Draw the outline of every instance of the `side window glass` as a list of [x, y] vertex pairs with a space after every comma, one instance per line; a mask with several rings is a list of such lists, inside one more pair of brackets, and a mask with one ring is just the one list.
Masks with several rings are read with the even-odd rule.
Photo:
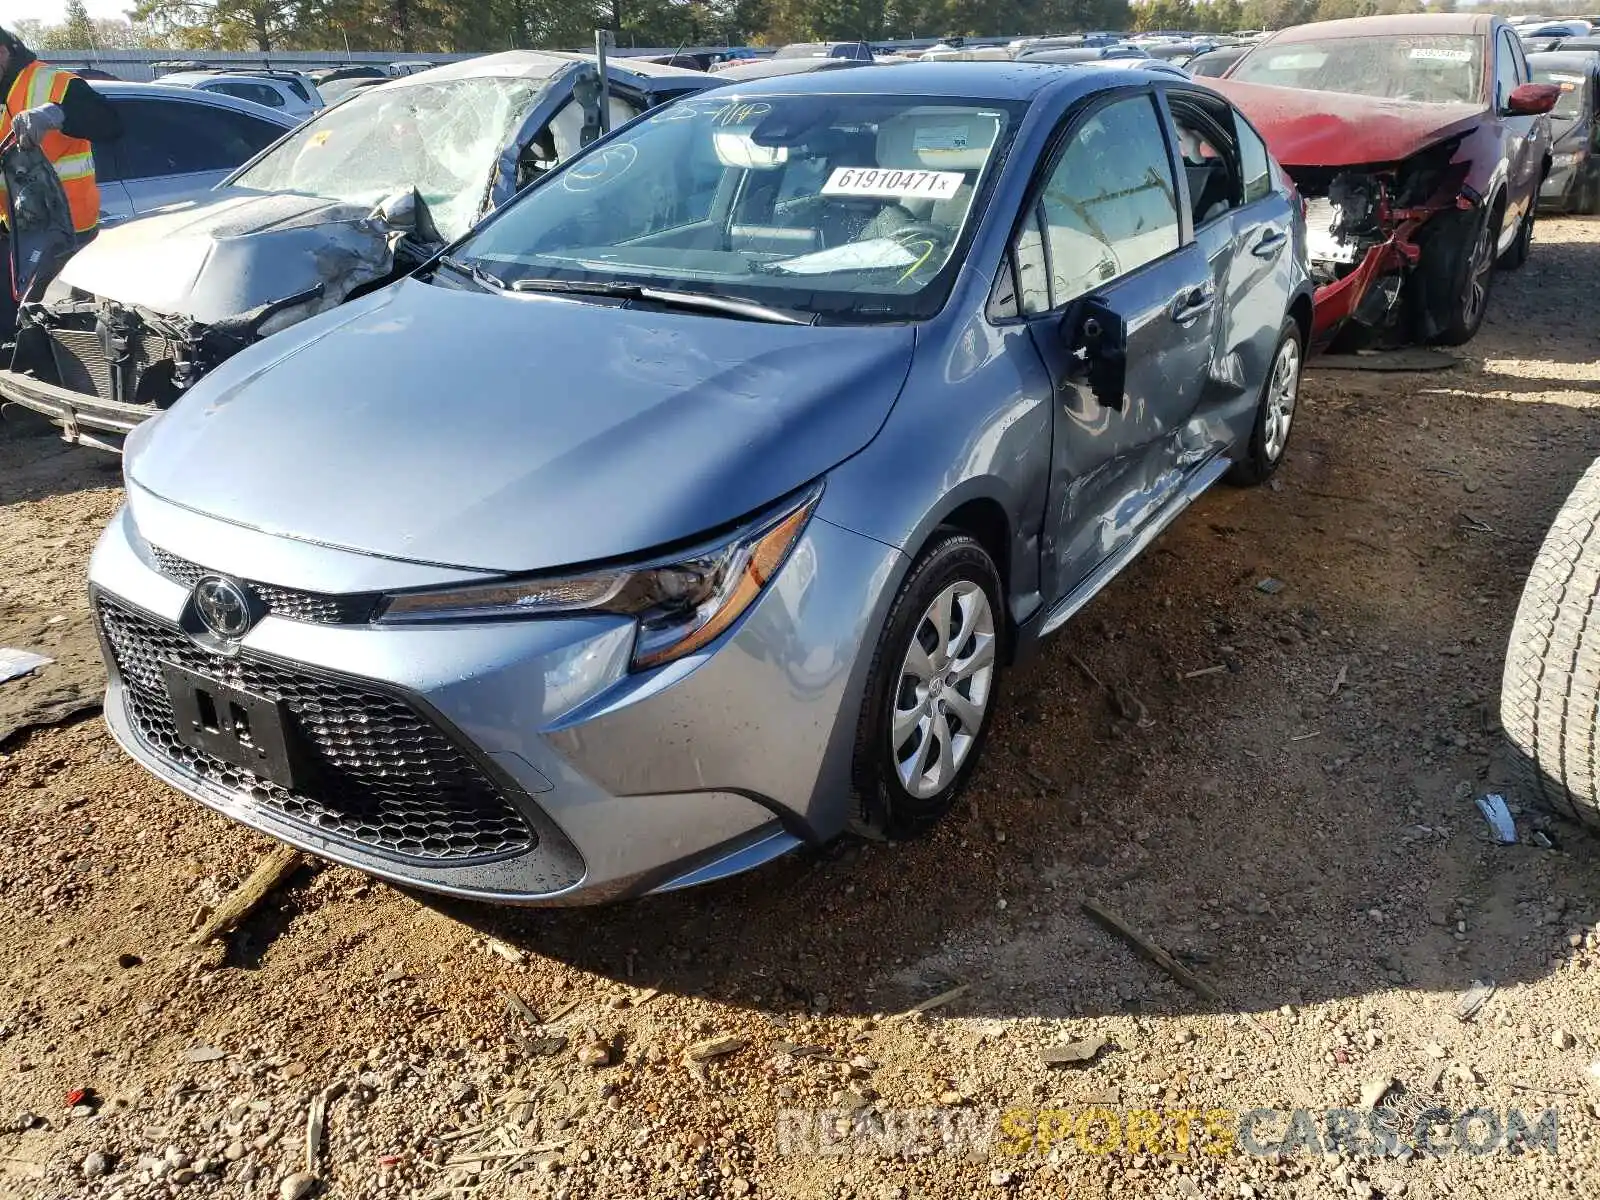
[[1150, 96], [1138, 96], [1108, 104], [1078, 127], [1051, 173], [1041, 199], [1044, 218], [1044, 247], [1048, 265], [1050, 307], [1057, 308], [1178, 248], [1180, 237], [1176, 186], [1159, 115]]
[[1049, 274], [1040, 219], [1037, 210], [1029, 218], [1017, 238], [1013, 253], [1015, 263], [1017, 303], [1021, 314], [1030, 315], [1046, 312], [1050, 308]]
[[281, 94], [276, 89], [260, 84], [223, 82], [206, 86], [205, 90], [217, 92], [271, 107], [284, 107], [285, 102]]
[[1243, 180], [1244, 203], [1248, 204], [1267, 197], [1273, 190], [1273, 175], [1269, 156], [1263, 141], [1245, 121], [1235, 117], [1235, 130], [1239, 146]]
[[[117, 142], [92, 143], [91, 147], [94, 160], [96, 177], [101, 182], [118, 182], [122, 177], [121, 160], [117, 150]], [[108, 102], [124, 123], [128, 120], [128, 111], [122, 102], [110, 98]]]
[[123, 105], [124, 135], [118, 144], [125, 179], [144, 179], [176, 174], [230, 169], [241, 164], [278, 136], [280, 131], [266, 123], [203, 102], [138, 100]]
[[1509, 35], [1502, 31], [1498, 38], [1496, 59], [1495, 90], [1497, 111], [1504, 112], [1508, 104], [1510, 92], [1519, 84], [1517, 65], [1509, 43]]
[[1516, 37], [1508, 37], [1508, 43], [1512, 51], [1516, 69], [1518, 84], [1532, 81], [1531, 69], [1522, 45]]
[[1231, 149], [1217, 140], [1206, 126], [1188, 114], [1183, 108], [1174, 107], [1174, 113], [1181, 159], [1187, 182], [1193, 223], [1196, 229], [1226, 214], [1243, 192], [1234, 182], [1240, 173], [1233, 160]]

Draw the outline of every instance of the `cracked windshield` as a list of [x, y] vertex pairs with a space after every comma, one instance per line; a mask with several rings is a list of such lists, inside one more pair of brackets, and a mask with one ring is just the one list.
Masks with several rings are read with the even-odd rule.
[[456, 255], [490, 284], [534, 290], [540, 280], [580, 286], [622, 283], [741, 299], [781, 309], [854, 320], [903, 319], [937, 312], [959, 261], [955, 256], [978, 190], [1009, 139], [1017, 111], [1003, 104], [915, 97], [815, 96], [707, 98], [674, 104], [550, 177], [469, 241]]
[[301, 129], [237, 179], [238, 186], [265, 191], [294, 191], [372, 206], [390, 196], [414, 188], [425, 203], [435, 227], [446, 240], [463, 236], [482, 208], [494, 164], [546, 81], [524, 77], [480, 77], [437, 82], [384, 85], [338, 105]]

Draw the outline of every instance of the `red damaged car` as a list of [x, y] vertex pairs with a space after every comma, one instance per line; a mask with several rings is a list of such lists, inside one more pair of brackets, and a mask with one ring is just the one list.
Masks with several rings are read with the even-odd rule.
[[1428, 14], [1338, 20], [1287, 28], [1265, 39], [1214, 84], [1249, 117], [1303, 195], [1316, 293], [1312, 342], [1325, 345], [1351, 324], [1386, 335], [1445, 345], [1463, 344], [1475, 334], [1485, 313], [1495, 266], [1521, 267], [1530, 249], [1538, 192], [1551, 164], [1548, 114], [1559, 94], [1553, 86], [1534, 84], [1524, 52], [1506, 21], [1488, 15]]

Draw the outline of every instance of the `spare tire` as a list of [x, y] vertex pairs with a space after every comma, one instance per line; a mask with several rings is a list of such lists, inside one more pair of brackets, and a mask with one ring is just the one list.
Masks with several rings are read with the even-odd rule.
[[1600, 798], [1597, 794], [1597, 723], [1600, 719], [1600, 463], [1597, 459], [1578, 482], [1555, 519], [1534, 562], [1519, 605], [1510, 637], [1502, 683], [1501, 722], [1529, 796], [1549, 809], [1600, 831]]

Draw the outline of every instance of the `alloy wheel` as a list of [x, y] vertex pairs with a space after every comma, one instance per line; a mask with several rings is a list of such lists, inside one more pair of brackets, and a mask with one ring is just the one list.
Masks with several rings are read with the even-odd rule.
[[1474, 248], [1464, 312], [1465, 324], [1471, 326], [1475, 324], [1486, 306], [1489, 287], [1489, 278], [1493, 270], [1495, 253], [1495, 222], [1486, 218]]
[[1276, 357], [1267, 390], [1262, 444], [1264, 453], [1269, 462], [1276, 462], [1286, 446], [1297, 400], [1301, 361], [1299, 344], [1293, 337], [1284, 340]]
[[890, 749], [900, 783], [916, 799], [933, 798], [952, 784], [974, 746], [992, 698], [996, 666], [995, 616], [986, 591], [973, 581], [959, 580], [944, 588], [933, 600], [916, 625], [899, 673], [890, 725]]

